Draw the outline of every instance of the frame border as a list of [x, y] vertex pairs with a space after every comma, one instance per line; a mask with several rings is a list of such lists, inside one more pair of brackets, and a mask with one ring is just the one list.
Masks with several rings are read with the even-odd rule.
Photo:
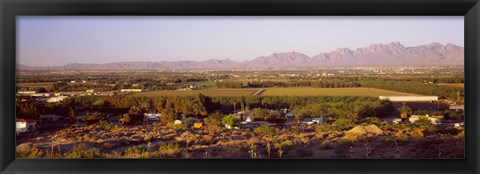
[[[480, 160], [479, 129], [479, 104], [480, 96], [478, 92], [480, 80], [479, 63], [480, 53], [480, 5], [479, 0], [325, 0], [244, 0], [203, 0], [97, 0], [0, 0], [0, 56], [0, 173], [145, 173], [299, 173], [435, 173], [479, 173]], [[345, 16], [349, 15], [372, 16], [376, 15], [389, 16], [415, 16], [419, 15], [432, 16], [442, 15], [449, 16], [453, 15], [465, 17], [465, 65], [466, 93], [465, 100], [467, 107], [465, 121], [465, 159], [404, 159], [372, 159], [368, 160], [346, 159], [320, 159], [312, 160], [284, 159], [258, 160], [240, 159], [190, 159], [186, 160], [176, 159], [21, 159], [15, 159], [15, 128], [14, 124], [15, 106], [15, 89], [16, 25], [15, 20], [17, 15], [177, 15], [181, 16], [188, 15], [214, 16], [218, 15], [239, 16], [264, 16], [268, 15], [289, 16], [332, 15]]]

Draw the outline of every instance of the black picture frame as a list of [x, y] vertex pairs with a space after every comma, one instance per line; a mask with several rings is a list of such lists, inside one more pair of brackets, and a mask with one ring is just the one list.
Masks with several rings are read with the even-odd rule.
[[[341, 173], [479, 173], [480, 162], [479, 125], [479, 102], [480, 96], [478, 92], [480, 75], [479, 71], [480, 45], [480, 5], [478, 0], [296, 0], [179, 0], [60, 0], [0, 0], [0, 17], [1, 21], [0, 34], [1, 41], [0, 50], [1, 55], [0, 66], [0, 173], [184, 173]], [[324, 159], [320, 160], [276, 159], [263, 160], [237, 159], [136, 159], [15, 159], [15, 67], [16, 24], [14, 19], [18, 15], [209, 15], [258, 16], [273, 15], [292, 16], [307, 15], [365, 15], [370, 16], [379, 15], [408, 16], [425, 15], [429, 16], [444, 15], [465, 16], [465, 115], [465, 146], [466, 150], [465, 159], [373, 159], [366, 160], [350, 159]]]

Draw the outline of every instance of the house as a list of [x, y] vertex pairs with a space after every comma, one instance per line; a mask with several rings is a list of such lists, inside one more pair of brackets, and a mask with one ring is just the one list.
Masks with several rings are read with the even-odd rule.
[[313, 122], [317, 124], [323, 124], [323, 118], [312, 118], [312, 122]]
[[56, 103], [60, 102], [65, 99], [69, 97], [67, 96], [58, 96], [54, 97], [51, 97], [48, 99], [47, 100], [48, 103]]
[[64, 116], [61, 116], [53, 114], [48, 114], [46, 115], [42, 115], [38, 116], [42, 119], [43, 119], [51, 121], [57, 121], [64, 118]]
[[36, 130], [36, 122], [35, 120], [25, 119], [16, 119], [16, 132], [17, 134], [21, 133], [32, 132]]
[[123, 93], [130, 92], [143, 92], [143, 90], [141, 89], [122, 89], [119, 91]]
[[285, 116], [287, 118], [293, 118], [294, 116], [292, 111], [290, 111], [286, 113]]
[[309, 124], [307, 125], [316, 124], [323, 124], [323, 118], [306, 118], [300, 123], [305, 124]]
[[149, 114], [145, 113], [144, 116], [146, 120], [151, 121], [159, 121], [159, 116], [160, 118], [161, 114]]
[[85, 91], [87, 93], [94, 93], [96, 91], [94, 89], [90, 89]]
[[379, 96], [379, 99], [382, 100], [388, 100], [394, 102], [429, 102], [438, 101], [438, 96]]
[[463, 112], [464, 110], [464, 105], [452, 105], [454, 106], [450, 106], [449, 109], [450, 111], [457, 112]]

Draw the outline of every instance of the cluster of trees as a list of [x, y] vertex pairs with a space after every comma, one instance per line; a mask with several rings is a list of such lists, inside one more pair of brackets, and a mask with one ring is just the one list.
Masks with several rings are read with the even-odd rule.
[[346, 88], [361, 87], [360, 83], [357, 82], [351, 79], [322, 79], [324, 80], [310, 81], [295, 81], [289, 82], [288, 86], [296, 87], [297, 86], [307, 86], [319, 88]]
[[383, 100], [372, 99], [366, 97], [364, 98], [359, 98], [356, 100], [336, 101], [313, 103], [298, 106], [293, 109], [294, 117], [298, 120], [307, 117], [317, 118], [330, 117], [338, 119], [345, 119], [356, 120], [368, 117], [383, 117], [397, 113], [391, 102]]
[[329, 116], [333, 118], [347, 118], [354, 119], [368, 117], [380, 117], [391, 114], [396, 111], [389, 101], [382, 101], [375, 97], [355, 96], [259, 96], [211, 97], [200, 94], [196, 96], [174, 96], [152, 97], [107, 96], [88, 96], [70, 97], [64, 100], [58, 105], [54, 105], [42, 102], [18, 102], [17, 111], [20, 115], [34, 115], [40, 113], [44, 110], [48, 113], [63, 115], [69, 115], [70, 108], [75, 108], [75, 111], [109, 111], [131, 110], [128, 112], [132, 114], [155, 113], [161, 113], [163, 121], [169, 122], [174, 120], [182, 114], [188, 117], [204, 118], [218, 111], [221, 114], [228, 114], [238, 110], [251, 111], [251, 116], [255, 118], [279, 118], [283, 117], [283, 113], [277, 112], [281, 109], [289, 108], [293, 111], [295, 116], [299, 119], [305, 117], [318, 117]]
[[359, 83], [364, 87], [369, 87], [383, 89], [391, 90], [410, 93], [439, 96], [441, 98], [445, 98], [459, 100], [463, 100], [464, 89], [456, 87], [451, 86], [433, 85], [426, 84], [419, 82], [404, 82], [393, 80], [363, 80]]
[[228, 114], [239, 110], [250, 111], [253, 117], [262, 118], [278, 118], [284, 115], [277, 110], [288, 108], [292, 109], [297, 117], [301, 118], [306, 117], [320, 117], [327, 115], [337, 118], [361, 118], [370, 116], [381, 117], [390, 114], [394, 111], [392, 104], [388, 101], [382, 101], [375, 97], [355, 96], [245, 96], [227, 97], [221, 96], [212, 97], [201, 95], [195, 96], [175, 96], [153, 97], [142, 97], [110, 96], [106, 97], [100, 96], [90, 96], [72, 97], [62, 101], [64, 106], [96, 107], [132, 108], [137, 105], [141, 112], [158, 113], [169, 116], [170, 121], [176, 115], [183, 114], [187, 116], [200, 117], [204, 117], [217, 111]]
[[76, 91], [84, 91], [89, 89], [104, 90], [114, 90], [118, 89], [114, 86], [103, 85], [88, 83], [79, 83], [69, 84], [65, 82], [55, 82], [57, 83], [53, 83], [51, 90], [47, 90], [53, 92], [53, 91], [57, 92]]
[[325, 88], [346, 88], [361, 87], [360, 83], [357, 82], [352, 79], [324, 79], [322, 80], [294, 80], [286, 82], [282, 81], [251, 81], [247, 82], [246, 86], [244, 86], [242, 82], [233, 81], [221, 82], [217, 82], [217, 86], [221, 88], [241, 88], [246, 87], [253, 88], [278, 87], [301, 87], [308, 86], [306, 87]]
[[222, 88], [242, 88], [244, 87], [242, 82], [234, 81], [227, 81], [223, 82], [217, 82], [217, 87]]

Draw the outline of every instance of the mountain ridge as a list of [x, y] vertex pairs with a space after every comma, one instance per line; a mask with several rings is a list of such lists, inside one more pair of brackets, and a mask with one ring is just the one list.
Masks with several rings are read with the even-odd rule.
[[347, 48], [338, 48], [330, 52], [320, 53], [310, 57], [302, 53], [293, 51], [287, 52], [274, 53], [268, 56], [260, 56], [253, 59], [240, 62], [229, 59], [210, 59], [202, 61], [160, 61], [156, 62], [148, 61], [114, 62], [101, 64], [77, 63], [71, 63], [61, 66], [30, 66], [17, 64], [17, 69], [22, 70], [98, 70], [102, 69], [125, 70], [156, 69], [191, 69], [214, 68], [265, 68], [288, 67], [324, 67], [347, 66], [397, 66], [428, 65], [464, 65], [464, 48], [450, 43], [443, 45], [436, 42], [418, 46], [406, 47], [399, 42], [392, 42], [387, 44], [373, 44], [367, 47], [361, 47], [354, 50]]

